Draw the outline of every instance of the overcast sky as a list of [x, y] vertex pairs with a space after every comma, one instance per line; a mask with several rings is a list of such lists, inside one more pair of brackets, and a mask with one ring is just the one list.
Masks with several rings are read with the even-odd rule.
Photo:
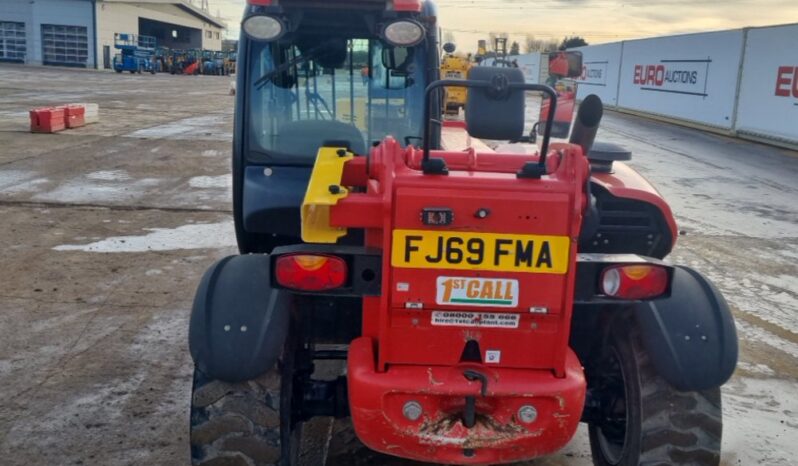
[[[629, 39], [664, 35], [798, 22], [798, 0], [436, 0], [439, 7], [439, 22], [444, 31], [450, 31], [454, 34], [459, 51], [474, 51], [478, 39], [486, 39], [489, 32], [507, 32], [511, 39], [523, 44], [525, 35], [531, 34], [540, 39], [561, 39], [566, 35], [580, 35], [592, 44]], [[237, 38], [245, 0], [209, 0], [211, 12], [220, 14], [228, 23], [228, 38]], [[196, 5], [202, 0], [193, 0]]]

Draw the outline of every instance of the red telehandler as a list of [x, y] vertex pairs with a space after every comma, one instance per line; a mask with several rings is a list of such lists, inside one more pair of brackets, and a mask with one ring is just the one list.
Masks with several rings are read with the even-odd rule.
[[[493, 464], [519, 461], [554, 453], [571, 439], [580, 421], [587, 423], [595, 465], [718, 465], [721, 441], [721, 385], [731, 376], [737, 361], [737, 338], [729, 307], [713, 285], [695, 270], [662, 261], [673, 247], [678, 232], [669, 206], [648, 182], [622, 162], [631, 156], [621, 148], [594, 142], [603, 112], [600, 100], [593, 95], [582, 101], [567, 143], [550, 141], [558, 96], [549, 86], [527, 84], [517, 68], [473, 67], [467, 80], [438, 80], [439, 44], [434, 4], [421, 0], [248, 0], [239, 48], [233, 159], [233, 207], [240, 254], [223, 259], [208, 269], [198, 288], [190, 321], [189, 344], [195, 367], [191, 409], [191, 458], [194, 465], [297, 465], [303, 423], [316, 416], [350, 417], [358, 438], [369, 448], [389, 455], [442, 464]], [[440, 129], [467, 131], [472, 139], [523, 141], [526, 92], [548, 95], [550, 111], [535, 154], [445, 147]], [[465, 124], [441, 122], [443, 87], [460, 85], [468, 89]], [[317, 377], [317, 363], [336, 359], [347, 368], [337, 377]]]

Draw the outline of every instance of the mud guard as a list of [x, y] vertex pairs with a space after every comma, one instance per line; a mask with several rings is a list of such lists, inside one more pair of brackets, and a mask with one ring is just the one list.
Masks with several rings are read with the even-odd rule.
[[728, 304], [712, 283], [696, 271], [684, 266], [675, 266], [674, 271], [671, 296], [665, 299], [643, 302], [636, 305], [636, 316], [642, 332], [643, 342], [659, 374], [678, 390], [685, 391], [703, 390], [720, 386], [730, 378], [736, 366], [738, 354], [738, 344], [735, 326]]
[[271, 288], [269, 255], [241, 255], [227, 257], [217, 262], [206, 271], [196, 292], [189, 327], [189, 347], [192, 358], [199, 369], [209, 377], [232, 382], [238, 382], [253, 379], [273, 367], [281, 353], [289, 328], [291, 297], [287, 292]]

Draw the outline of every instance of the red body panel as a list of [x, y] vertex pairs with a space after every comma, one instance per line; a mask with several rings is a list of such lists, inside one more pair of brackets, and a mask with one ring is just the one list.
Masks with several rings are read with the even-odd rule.
[[553, 56], [549, 60], [549, 73], [555, 75], [561, 76], [565, 76], [568, 74], [569, 66], [569, 62], [567, 56], [565, 52], [560, 52]]
[[[561, 315], [567, 304], [564, 299], [568, 276], [537, 273], [515, 273], [487, 271], [392, 268], [390, 326], [385, 340], [381, 341], [380, 360], [386, 363], [457, 364], [467, 339], [478, 339], [482, 351], [498, 349], [502, 351], [501, 367], [555, 368], [559, 350], [558, 339], [564, 323]], [[461, 177], [471, 177], [454, 171], [449, 176], [446, 189], [423, 187], [430, 177], [397, 180], [394, 228], [403, 229], [426, 230], [431, 228], [422, 224], [419, 214], [424, 207], [444, 205], [453, 210], [455, 225], [446, 228], [450, 231], [505, 233], [533, 233], [543, 235], [569, 235], [571, 222], [570, 196], [566, 193], [525, 193], [521, 191], [502, 191], [496, 188], [507, 183], [508, 174], [485, 175], [485, 186], [480, 186], [475, 180], [463, 179], [461, 188], [457, 187]], [[519, 328], [513, 329], [467, 329], [456, 327], [437, 328], [431, 325], [428, 310], [462, 309], [462, 306], [436, 304], [436, 280], [438, 276], [497, 278], [517, 279], [519, 283], [518, 307], [509, 311], [521, 313]], [[546, 315], [531, 315], [528, 310], [533, 307], [547, 308]], [[491, 214], [483, 220], [473, 214], [479, 208], [487, 209]], [[422, 303], [424, 310], [407, 311], [406, 303]], [[488, 312], [508, 312], [500, 308], [486, 307], [478, 310]], [[408, 291], [398, 291], [397, 283], [409, 283]], [[424, 341], [424, 345], [405, 345], [406, 341]]]
[[[573, 301], [577, 242], [586, 201], [584, 190], [589, 164], [577, 145], [553, 144], [547, 162], [548, 174], [539, 179], [517, 178], [516, 173], [527, 162], [537, 163], [537, 155], [433, 151], [430, 156], [444, 158], [449, 169], [447, 176], [425, 175], [419, 170], [423, 153], [412, 147], [405, 149], [388, 137], [365, 158], [356, 157], [345, 165], [341, 183], [357, 188], [330, 208], [331, 227], [364, 228], [366, 246], [383, 250], [382, 295], [363, 298], [363, 336], [350, 345], [348, 379], [350, 406], [357, 435], [372, 449], [409, 458], [459, 464], [481, 464], [516, 461], [547, 454], [562, 447], [571, 437], [582, 413], [586, 384], [579, 361], [568, 346]], [[394, 264], [392, 239], [401, 231], [459, 238], [534, 238], [541, 251], [550, 237], [564, 267], [534, 268], [517, 253], [507, 270], [460, 262], [437, 266], [414, 263]], [[445, 304], [438, 299], [439, 281], [451, 278], [516, 281], [517, 289], [511, 304], [488, 299], [483, 304]], [[445, 208], [453, 215], [447, 225], [427, 225], [421, 220], [424, 208]], [[413, 423], [402, 416], [402, 405], [412, 399], [424, 405], [425, 418]], [[476, 396], [477, 425], [469, 429], [461, 422], [466, 396]], [[465, 369], [477, 370], [488, 377], [487, 396], [479, 395], [480, 384], [462, 376]], [[525, 426], [516, 419], [520, 406], [533, 405], [539, 414], [537, 420]], [[460, 311], [476, 319], [441, 323], [432, 312]], [[479, 347], [477, 362], [461, 360], [467, 345]], [[481, 317], [515, 321], [515, 326], [482, 325]], [[485, 217], [476, 216], [478, 208], [490, 213]], [[401, 257], [409, 249], [396, 247]]]
[[399, 11], [420, 12], [422, 8], [422, 4], [421, 0], [393, 0], [392, 4], [395, 11]]
[[[487, 369], [479, 365], [465, 364], [450, 367], [392, 366], [385, 372], [378, 372], [374, 364], [374, 340], [363, 337], [351, 342], [348, 361], [348, 386], [353, 424], [359, 438], [371, 449], [416, 460], [453, 464], [488, 464], [505, 463], [549, 454], [563, 447], [572, 437], [577, 427], [583, 408], [585, 393], [585, 381], [579, 361], [570, 349], [567, 350], [565, 377], [559, 378], [544, 370]], [[472, 429], [466, 429], [459, 420], [458, 413], [462, 411], [464, 398], [467, 394], [477, 396], [477, 408], [483, 412]], [[487, 397], [479, 397], [480, 383], [466, 380], [461, 371], [475, 366], [488, 375]], [[416, 401], [422, 406], [423, 414], [417, 421], [409, 421], [402, 415], [402, 406], [409, 401]], [[525, 405], [535, 406], [537, 419], [527, 425], [517, 419], [518, 408]], [[463, 449], [473, 449], [473, 456], [466, 456]]]
[[[573, 117], [576, 106], [576, 92], [573, 90], [565, 90], [561, 91], [557, 90], [557, 105], [553, 121], [556, 124], [565, 125], [569, 128]], [[550, 107], [550, 99], [543, 99], [541, 103], [539, 121], [543, 122], [546, 121], [549, 115]]]
[[614, 196], [622, 198], [635, 199], [652, 204], [661, 211], [668, 225], [674, 245], [678, 236], [678, 229], [670, 207], [658, 191], [644, 177], [624, 163], [614, 161], [612, 173], [596, 173], [592, 174], [592, 180], [609, 191]]

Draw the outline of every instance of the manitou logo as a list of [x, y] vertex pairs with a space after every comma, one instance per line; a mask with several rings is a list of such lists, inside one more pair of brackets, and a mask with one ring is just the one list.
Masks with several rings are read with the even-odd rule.
[[640, 90], [674, 93], [707, 97], [707, 79], [711, 58], [694, 60], [661, 60], [659, 64], [634, 65], [633, 84], [640, 86]]
[[775, 96], [788, 97], [792, 96], [798, 100], [798, 66], [780, 66], [777, 72], [775, 92]]

